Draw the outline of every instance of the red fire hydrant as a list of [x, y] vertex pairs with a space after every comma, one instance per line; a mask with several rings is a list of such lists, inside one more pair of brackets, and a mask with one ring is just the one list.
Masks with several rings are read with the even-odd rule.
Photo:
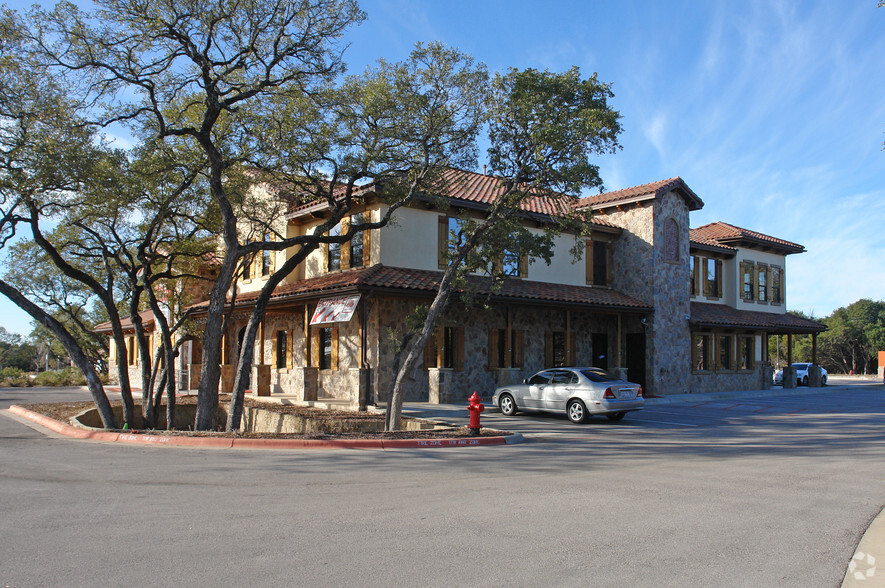
[[484, 406], [480, 401], [480, 397], [475, 391], [468, 399], [469, 404], [468, 409], [470, 412], [470, 419], [468, 427], [470, 430], [470, 436], [479, 436], [482, 427], [480, 423], [480, 413], [484, 411]]

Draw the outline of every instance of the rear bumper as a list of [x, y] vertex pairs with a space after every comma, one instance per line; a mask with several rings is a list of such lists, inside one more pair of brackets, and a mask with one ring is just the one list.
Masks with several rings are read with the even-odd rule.
[[640, 410], [644, 407], [644, 399], [623, 401], [617, 400], [607, 400], [593, 401], [587, 408], [589, 413], [594, 414], [604, 414], [635, 411]]

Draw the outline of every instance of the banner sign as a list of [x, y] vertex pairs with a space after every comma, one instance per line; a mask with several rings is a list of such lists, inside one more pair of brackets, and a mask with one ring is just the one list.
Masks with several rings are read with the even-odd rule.
[[310, 325], [326, 324], [330, 323], [347, 322], [351, 320], [360, 298], [360, 294], [350, 296], [329, 298], [320, 300], [310, 321]]

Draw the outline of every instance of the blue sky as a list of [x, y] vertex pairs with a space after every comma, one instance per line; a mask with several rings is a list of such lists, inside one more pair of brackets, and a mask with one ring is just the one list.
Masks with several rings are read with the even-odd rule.
[[[561, 71], [575, 65], [613, 85], [615, 107], [623, 115], [622, 151], [598, 160], [607, 190], [614, 190], [679, 175], [705, 202], [704, 209], [692, 213], [692, 227], [719, 220], [803, 244], [809, 251], [787, 258], [787, 307], [821, 316], [861, 298], [885, 299], [885, 92], [885, 9], [878, 9], [876, 0], [846, 0], [842, 2], [761, 1], [560, 1], [362, 0], [369, 19], [347, 36], [351, 44], [346, 56], [352, 71], [358, 71], [381, 56], [392, 61], [404, 58], [416, 42], [438, 40], [470, 53], [494, 70], [529, 67]], [[0, 302], [0, 325], [23, 334], [30, 332], [29, 319], [3, 298]]]

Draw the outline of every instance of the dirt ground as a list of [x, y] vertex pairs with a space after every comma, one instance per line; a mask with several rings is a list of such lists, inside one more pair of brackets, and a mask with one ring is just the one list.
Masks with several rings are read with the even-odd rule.
[[[171, 435], [230, 438], [277, 439], [402, 439], [455, 438], [470, 437], [472, 432], [466, 427], [451, 426], [445, 429], [430, 429], [411, 431], [346, 433], [331, 434], [251, 433], [176, 430], [172, 431], [162, 430], [163, 435]], [[244, 403], [248, 406], [256, 406], [286, 414], [297, 414], [323, 420], [346, 419], [350, 420], [383, 421], [384, 414], [356, 412], [264, 403], [247, 398]], [[24, 408], [50, 417], [66, 424], [70, 424], [70, 418], [85, 410], [94, 408], [95, 404], [89, 400], [79, 402], [22, 404]], [[498, 436], [510, 434], [507, 432], [483, 428], [480, 436]], [[196, 397], [176, 398], [177, 405], [196, 404]], [[135, 430], [130, 432], [156, 433], [160, 431], [148, 430]], [[120, 406], [120, 401], [110, 402], [114, 406]], [[160, 418], [165, 419], [165, 407]], [[140, 411], [140, 405], [136, 404], [136, 410]], [[220, 398], [220, 403], [228, 401]]]

